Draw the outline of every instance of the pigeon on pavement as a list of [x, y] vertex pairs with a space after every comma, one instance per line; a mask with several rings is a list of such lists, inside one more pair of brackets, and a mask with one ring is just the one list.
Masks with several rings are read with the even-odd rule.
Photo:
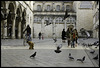
[[53, 50], [57, 53], [60, 53], [61, 52], [60, 48], [61, 50], [62, 44], [61, 44], [57, 46], [57, 50]]
[[54, 40], [54, 43], [58, 41], [57, 40], [56, 38], [52, 40]]
[[89, 53], [94, 54], [95, 50], [94, 50]]
[[98, 53], [97, 56], [96, 55], [93, 59], [97, 60], [98, 58]]
[[36, 52], [30, 56], [30, 58], [33, 57], [35, 57], [37, 52]]
[[74, 60], [74, 59], [71, 55], [71, 53], [69, 53], [69, 59]]
[[77, 59], [77, 61], [81, 61], [83, 64], [84, 59], [85, 61], [85, 56], [81, 59]]

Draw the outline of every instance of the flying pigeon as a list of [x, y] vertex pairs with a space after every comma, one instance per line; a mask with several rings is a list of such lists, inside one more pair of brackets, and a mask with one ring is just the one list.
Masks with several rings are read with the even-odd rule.
[[61, 50], [62, 44], [61, 44], [57, 46], [57, 50], [53, 50], [57, 53], [60, 53], [61, 52], [60, 48]]
[[52, 40], [54, 40], [54, 43], [58, 41], [57, 40], [56, 38]]
[[46, 20], [46, 25], [44, 26], [47, 26], [51, 24], [52, 23], [48, 23], [50, 22]]
[[68, 15], [68, 13], [67, 8], [65, 14], [63, 21], [64, 20], [68, 17], [71, 15]]
[[71, 55], [71, 53], [69, 53], [69, 59], [73, 60], [74, 59]]
[[99, 41], [95, 41], [92, 45], [97, 45], [95, 44], [99, 43]]
[[94, 50], [89, 53], [94, 54], [95, 50]]
[[88, 46], [92, 46], [92, 44], [88, 44]]
[[51, 24], [52, 23], [48, 23], [44, 26], [47, 26]]
[[96, 46], [99, 46], [99, 44], [98, 42]]
[[85, 56], [81, 59], [77, 59], [77, 61], [81, 61], [83, 64], [84, 59], [85, 61]]
[[97, 60], [98, 58], [98, 53], [97, 56], [96, 55], [93, 59]]
[[96, 48], [100, 45], [99, 44], [98, 42], [95, 48]]
[[94, 47], [97, 48], [99, 46]]
[[60, 53], [62, 51], [60, 50], [55, 50], [56, 53]]
[[84, 43], [81, 45], [86, 46], [88, 45]]
[[60, 45], [57, 46], [61, 49], [62, 45], [61, 43]]
[[30, 56], [30, 58], [33, 57], [35, 57], [37, 52], [36, 52]]

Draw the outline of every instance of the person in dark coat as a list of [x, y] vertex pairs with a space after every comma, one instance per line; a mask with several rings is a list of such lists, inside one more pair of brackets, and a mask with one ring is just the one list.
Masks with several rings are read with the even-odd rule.
[[28, 40], [30, 41], [31, 39], [31, 29], [29, 25], [27, 25], [27, 27], [23, 32], [24, 34], [26, 30], [27, 32], [27, 36], [29, 36]]
[[65, 39], [66, 35], [65, 29], [63, 29], [62, 34], [62, 42], [65, 42], [66, 37]]
[[40, 31], [38, 35], [39, 37], [39, 39], [41, 39], [41, 35], [42, 35]]
[[70, 44], [70, 32], [69, 27], [66, 32], [66, 35], [68, 43], [68, 48]]

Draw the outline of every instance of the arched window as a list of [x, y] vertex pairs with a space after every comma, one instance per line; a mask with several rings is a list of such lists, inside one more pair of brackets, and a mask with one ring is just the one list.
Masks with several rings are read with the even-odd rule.
[[34, 22], [38, 22], [36, 21], [38, 20], [36, 16], [34, 19]]
[[60, 5], [57, 5], [56, 7], [56, 11], [60, 11]]
[[35, 17], [34, 20], [35, 23], [40, 22], [41, 22], [41, 18], [39, 17]]
[[50, 11], [51, 9], [50, 5], [47, 5], [47, 11]]
[[70, 5], [66, 5], [67, 12], [68, 10], [69, 12], [71, 8]]
[[41, 10], [41, 5], [37, 5], [37, 11], [41, 11], [42, 9]]
[[73, 22], [73, 18], [71, 16], [70, 21], [72, 24]]
[[70, 23], [70, 18], [68, 18], [67, 21], [67, 23]]
[[58, 19], [57, 17], [55, 23], [58, 23]]
[[52, 23], [52, 18], [49, 18], [49, 22]]
[[59, 22], [62, 23], [62, 19], [63, 18], [59, 17]]
[[38, 18], [38, 22], [41, 22], [41, 18], [39, 16]]

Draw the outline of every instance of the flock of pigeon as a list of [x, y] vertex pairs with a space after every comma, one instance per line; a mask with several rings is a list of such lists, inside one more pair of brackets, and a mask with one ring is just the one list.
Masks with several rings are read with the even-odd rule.
[[[95, 48], [97, 48], [99, 45], [99, 41], [97, 41], [92, 44], [88, 44], [82, 43], [83, 46], [89, 47], [96, 46]], [[97, 60], [98, 58], [98, 54], [92, 59]], [[95, 52], [95, 50], [90, 51], [91, 54], [94, 54]]]
[[[62, 44], [61, 44], [59, 45], [58, 45], [56, 50], [53, 50], [57, 53], [60, 53], [61, 52], [60, 48], [61, 50]], [[69, 15], [67, 10], [66, 9], [65, 15], [63, 19], [64, 20], [69, 17], [71, 16]], [[85, 56], [81, 59], [77, 59], [77, 61], [79, 61], [83, 62], [85, 60]], [[47, 26], [51, 24], [50, 22], [46, 20], [46, 25], [44, 26]], [[35, 57], [37, 52], [34, 53], [34, 54], [30, 56], [30, 58], [33, 57]], [[74, 59], [71, 55], [71, 53], [69, 53], [69, 59]], [[90, 46], [97, 44], [99, 42], [95, 42], [95, 43], [91, 45], [92, 44], [88, 44], [88, 46]], [[55, 44], [57, 41], [56, 37], [54, 40], [53, 38]], [[97, 56], [98, 58], [98, 54], [95, 58], [94, 56], [94, 59], [98, 59]], [[83, 43], [84, 46], [87, 46], [87, 45]], [[96, 45], [99, 46], [99, 45], [100, 44]], [[97, 48], [96, 46], [95, 48]], [[95, 52], [94, 50], [93, 52]]]
[[81, 43], [83, 44], [81, 45], [88, 47], [95, 46], [96, 49], [99, 45], [99, 41], [97, 41], [92, 44]]
[[[85, 56], [81, 59], [77, 59], [77, 61], [81, 61], [83, 64], [84, 59], [85, 61]], [[69, 53], [69, 59], [74, 60], [74, 57], [71, 56], [71, 53]]]
[[[98, 58], [98, 53], [93, 59], [97, 60]], [[95, 53], [95, 50], [94, 50], [89, 53], [93, 54]]]
[[[95, 45], [97, 46], [95, 47], [96, 49], [99, 45], [99, 41], [97, 41], [92, 44], [86, 44], [84, 43], [81, 45], [85, 46], [89, 46], [88, 47]], [[61, 44], [59, 45], [58, 45], [56, 50], [53, 50], [57, 53], [60, 53], [61, 52], [60, 48], [61, 50], [62, 44]], [[71, 15], [68, 15], [68, 11], [66, 9], [65, 15], [63, 20], [68, 17]], [[84, 59], [85, 61], [85, 56], [82, 57], [84, 58], [78, 59], [77, 60], [77, 61], [81, 61], [83, 64]], [[69, 59], [74, 60], [74, 57], [71, 56], [71, 53], [69, 53], [69, 57], [68, 55]], [[37, 52], [36, 52], [30, 56], [30, 58], [33, 57], [34, 58], [35, 57]], [[51, 24], [51, 22], [50, 24], [47, 20], [46, 22], [46, 25], [44, 26], [47, 26]], [[97, 56], [96, 55], [93, 59], [97, 60], [98, 58], [98, 53]], [[56, 37], [54, 40], [53, 38], [55, 44], [57, 41]], [[94, 54], [95, 50], [94, 50], [89, 53]]]
[[[81, 45], [86, 46], [93, 46], [94, 45], [99, 46], [99, 41], [97, 41], [92, 44], [88, 44], [88, 45], [84, 43]], [[58, 45], [56, 50], [54, 50], [56, 53], [60, 53], [61, 52], [60, 48], [61, 50], [62, 44], [61, 44], [59, 45]], [[85, 56], [82, 57], [84, 58], [78, 59], [77, 60], [77, 61], [81, 61], [83, 64], [84, 59], [85, 61]], [[69, 53], [69, 56], [68, 56], [70, 60], [74, 60], [74, 57], [71, 56], [71, 53]], [[30, 58], [34, 58], [35, 57], [37, 52], [36, 52], [30, 56]], [[98, 58], [98, 53], [93, 59], [97, 60]], [[93, 54], [95, 53], [95, 50], [94, 50], [89, 53]], [[54, 40], [54, 43], [58, 41], [57, 40], [56, 38], [52, 40]]]
[[[77, 59], [77, 61], [81, 61], [83, 64], [84, 59], [85, 61], [85, 56], [81, 59]], [[36, 52], [30, 56], [30, 58], [34, 58], [35, 57], [37, 52]], [[74, 59], [71, 55], [71, 53], [69, 53], [69, 57], [68, 55], [69, 59], [74, 60]], [[56, 53], [60, 53], [61, 51], [62, 50], [57, 51], [56, 49], [55, 51]]]

